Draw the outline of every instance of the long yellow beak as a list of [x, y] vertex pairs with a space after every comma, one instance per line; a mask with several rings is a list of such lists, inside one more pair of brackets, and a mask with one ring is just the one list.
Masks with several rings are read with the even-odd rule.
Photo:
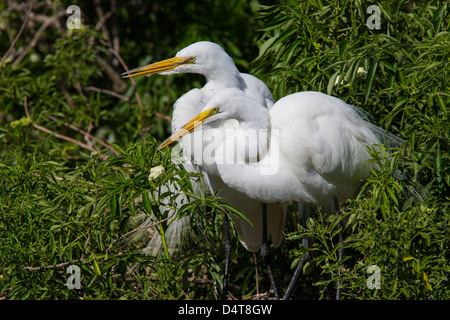
[[220, 111], [219, 107], [215, 107], [202, 112], [196, 116], [187, 123], [168, 138], [164, 142], [159, 145], [157, 149], [160, 150], [169, 145], [177, 141], [184, 136], [196, 130], [201, 127], [204, 121], [209, 118], [219, 113]]
[[185, 64], [191, 64], [195, 61], [195, 57], [175, 57], [169, 59], [154, 63], [148, 65], [143, 67], [139, 67], [123, 73], [121, 74], [122, 78], [128, 78], [142, 75], [153, 74], [159, 73], [172, 70], [176, 68], [177, 66]]

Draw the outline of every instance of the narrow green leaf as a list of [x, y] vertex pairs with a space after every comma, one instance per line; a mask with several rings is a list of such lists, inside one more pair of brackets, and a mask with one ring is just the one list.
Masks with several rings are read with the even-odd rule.
[[149, 195], [149, 192], [144, 192], [142, 195], [143, 202], [143, 206], [148, 215], [152, 213], [152, 209], [151, 202]]
[[272, 46], [274, 47], [278, 45], [280, 43], [284, 41], [289, 37], [298, 31], [296, 30], [298, 29], [293, 28], [285, 31], [277, 37], [275, 41], [273, 42]]
[[378, 65], [378, 61], [374, 61], [370, 67], [367, 74], [365, 92], [365, 102], [366, 104], [368, 100], [370, 95], [373, 83]]
[[112, 215], [116, 215], [116, 211], [117, 205], [116, 196], [114, 193], [111, 197], [110, 204], [111, 213]]
[[436, 150], [435, 163], [435, 173], [438, 182], [442, 182], [441, 167], [442, 160], [442, 156], [440, 147], [440, 143], [439, 140], [437, 141]]
[[135, 208], [134, 201], [132, 201], [128, 203], [128, 208], [132, 215], [135, 215], [136, 213]]
[[444, 98], [441, 93], [437, 93], [435, 94], [437, 101], [437, 102], [439, 106], [441, 111], [444, 115], [448, 115], [449, 110], [448, 109], [446, 104], [446, 100], [448, 99], [444, 99]]
[[442, 21], [443, 23], [445, 12], [446, 6], [445, 4], [441, 6], [434, 12], [433, 17], [433, 25], [435, 34], [439, 33], [441, 29]]
[[236, 207], [233, 206], [229, 204], [223, 203], [222, 206], [223, 207], [233, 216], [236, 218], [241, 219], [247, 222], [251, 225], [253, 226], [252, 222], [251, 221], [246, 215], [246, 214]]
[[94, 271], [97, 275], [101, 276], [101, 272], [98, 264], [95, 258], [93, 258], [93, 267]]
[[339, 71], [336, 71], [331, 77], [329, 80], [327, 87], [327, 94], [331, 94], [335, 85], [336, 80], [339, 75]]
[[116, 151], [120, 153], [122, 155], [126, 155], [126, 154], [125, 150], [120, 147], [120, 146], [116, 144], [112, 144], [112, 145]]
[[430, 64], [425, 68], [423, 72], [426, 72], [434, 68], [436, 68], [440, 66], [441, 64], [442, 66], [442, 62], [435, 62], [431, 64]]
[[429, 282], [427, 274], [423, 271], [422, 270], [423, 279], [426, 287], [428, 291], [431, 291], [431, 284]]
[[404, 262], [411, 260], [416, 260], [414, 257], [410, 256], [406, 257], [405, 257], [401, 260]]

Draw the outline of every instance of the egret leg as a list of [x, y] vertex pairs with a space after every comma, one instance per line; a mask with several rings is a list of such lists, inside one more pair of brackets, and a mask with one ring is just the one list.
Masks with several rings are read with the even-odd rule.
[[[297, 267], [288, 287], [288, 288], [283, 298], [283, 300], [285, 300], [289, 299], [291, 293], [302, 271], [303, 267], [305, 263], [309, 258], [310, 255], [308, 250], [302, 256], [299, 261], [297, 265]], [[306, 224], [308, 219], [308, 215], [307, 208], [304, 204], [300, 203], [299, 204], [299, 209], [301, 217], [301, 223], [303, 227], [304, 228], [308, 228]], [[309, 249], [309, 240], [307, 236], [305, 236], [302, 240], [302, 242], [303, 246], [307, 249]]]
[[[339, 264], [340, 264], [343, 254], [343, 235], [342, 226], [340, 222], [338, 223], [338, 227], [340, 230], [338, 235], [339, 239], [338, 258]], [[334, 197], [335, 213], [338, 217], [340, 215], [340, 211], [339, 204], [337, 197]], [[340, 300], [341, 293], [340, 292], [340, 286], [341, 282], [339, 279], [337, 282], [336, 296], [336, 300]], [[341, 269], [339, 266], [338, 275], [339, 277], [341, 273]]]
[[230, 225], [228, 215], [224, 213], [224, 218], [225, 240], [225, 244], [224, 248], [225, 254], [225, 266], [224, 270], [223, 289], [223, 300], [227, 300], [228, 290], [228, 280], [229, 264], [231, 249], [231, 243], [230, 239], [229, 230]]
[[266, 266], [270, 281], [274, 291], [275, 298], [279, 300], [279, 298], [272, 271], [270, 265], [269, 247], [267, 239], [267, 205], [266, 203], [262, 203], [262, 241], [261, 252], [263, 260]]

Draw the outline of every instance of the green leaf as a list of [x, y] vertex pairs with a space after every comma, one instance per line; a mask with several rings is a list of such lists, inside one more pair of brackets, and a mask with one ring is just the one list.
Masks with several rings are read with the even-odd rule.
[[423, 73], [424, 72], [426, 72], [430, 70], [438, 67], [442, 65], [442, 62], [435, 62], [430, 64], [424, 69]]
[[112, 145], [117, 152], [119, 152], [119, 154], [123, 155], [127, 155], [127, 154], [124, 149], [117, 144], [112, 143]]
[[149, 196], [149, 192], [144, 192], [142, 195], [143, 202], [143, 206], [145, 210], [148, 215], [152, 214], [152, 203]]
[[365, 103], [367, 103], [371, 92], [373, 83], [378, 65], [378, 61], [374, 61], [369, 68], [366, 80], [365, 93]]
[[234, 206], [231, 205], [227, 203], [224, 203], [220, 205], [224, 208], [235, 218], [243, 220], [247, 222], [252, 226], [253, 226], [253, 224], [252, 222], [243, 211]]
[[435, 161], [434, 162], [434, 166], [436, 177], [438, 182], [442, 182], [441, 168], [442, 160], [442, 156], [440, 146], [440, 142], [438, 139], [436, 146], [436, 156], [434, 157]]
[[327, 94], [331, 95], [332, 92], [335, 85], [336, 80], [339, 75], [339, 71], [336, 71], [331, 77], [328, 82], [327, 89]]
[[117, 205], [116, 196], [114, 193], [111, 197], [110, 202], [111, 213], [114, 217], [116, 215], [116, 211]]
[[441, 6], [436, 10], [435, 11], [433, 15], [433, 23], [434, 33], [437, 34], [439, 33], [441, 29], [442, 23], [444, 19], [446, 9], [446, 5], [444, 4]]
[[408, 257], [405, 257], [401, 260], [404, 262], [412, 260], [418, 261], [413, 257], [411, 256], [406, 256]]
[[96, 274], [100, 276], [101, 276], [101, 273], [100, 268], [94, 256], [92, 260], [93, 262], [93, 269], [95, 273]]
[[291, 36], [297, 32], [297, 29], [293, 28], [292, 28], [285, 31], [278, 36], [272, 44], [273, 47], [275, 47], [279, 44], [284, 41]]
[[431, 289], [431, 285], [428, 279], [428, 276], [427, 275], [423, 270], [422, 273], [423, 280], [425, 284], [427, 290], [430, 291], [431, 291], [432, 287]]

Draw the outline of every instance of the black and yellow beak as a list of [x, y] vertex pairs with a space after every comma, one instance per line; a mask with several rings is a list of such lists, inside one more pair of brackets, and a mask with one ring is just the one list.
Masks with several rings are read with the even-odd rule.
[[213, 116], [217, 115], [220, 111], [219, 107], [215, 107], [202, 112], [196, 116], [187, 123], [168, 138], [162, 143], [158, 147], [158, 151], [169, 145], [177, 141], [184, 136], [196, 130], [201, 127], [204, 121]]
[[123, 73], [121, 74], [122, 78], [128, 78], [142, 75], [146, 75], [159, 73], [172, 70], [181, 65], [190, 64], [195, 63], [195, 57], [175, 57], [169, 59], [154, 63], [148, 65], [143, 67], [139, 67]]

